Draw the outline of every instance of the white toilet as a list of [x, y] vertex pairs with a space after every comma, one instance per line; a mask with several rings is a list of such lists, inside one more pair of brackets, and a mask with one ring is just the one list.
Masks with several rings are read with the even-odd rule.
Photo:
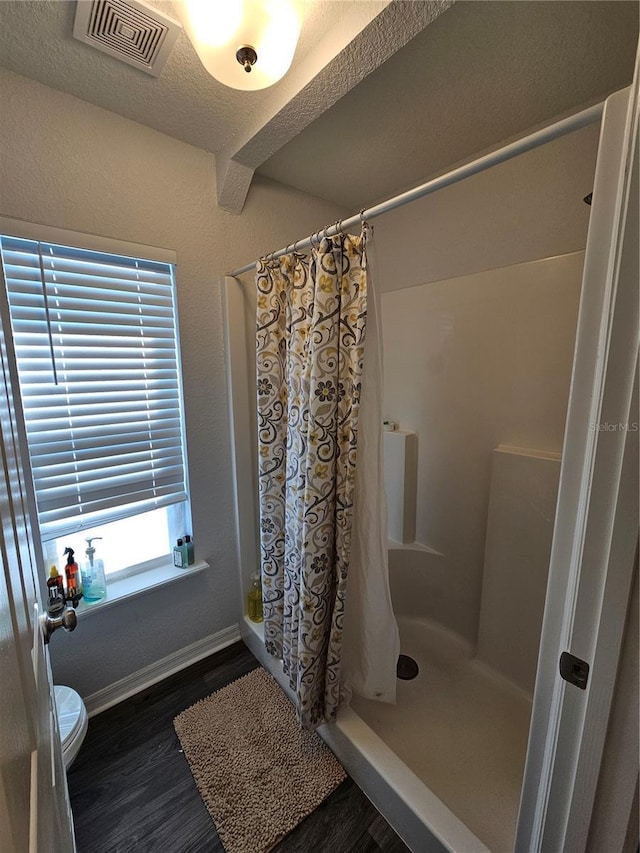
[[88, 725], [88, 715], [84, 704], [79, 694], [68, 686], [54, 686], [59, 731], [62, 745], [64, 766], [68, 769], [76, 757], [86, 734]]

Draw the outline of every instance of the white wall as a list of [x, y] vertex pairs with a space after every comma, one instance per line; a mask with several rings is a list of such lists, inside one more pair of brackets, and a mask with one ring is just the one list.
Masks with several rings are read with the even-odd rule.
[[238, 621], [239, 600], [221, 301], [219, 279], [228, 271], [336, 220], [345, 213], [333, 205], [257, 177], [241, 217], [217, 209], [214, 156], [141, 125], [10, 72], [0, 71], [2, 114], [0, 125], [0, 213], [10, 217], [113, 238], [176, 249], [178, 258], [177, 283], [194, 532], [197, 557], [210, 561], [211, 570], [85, 617], [73, 635], [56, 634], [50, 646], [56, 680], [75, 687], [86, 696], [151, 663]]
[[580, 250], [585, 248], [590, 208], [582, 199], [592, 190], [599, 133], [599, 124], [584, 128], [381, 217], [374, 222], [377, 282], [381, 291], [398, 289]]
[[638, 557], [636, 553], [635, 574], [630, 599], [613, 702], [588, 840], [586, 853], [600, 853], [604, 851], [618, 851], [622, 853], [637, 853], [638, 844], [639, 811], [638, 770], [640, 699], [639, 675], [640, 671], [639, 618], [639, 590]]
[[[552, 259], [536, 261], [385, 293], [381, 297], [384, 344], [384, 416], [418, 434], [418, 460], [416, 540], [445, 555], [439, 562], [424, 558], [431, 574], [429, 594], [425, 596], [424, 613], [475, 642], [482, 581], [492, 450], [500, 444], [549, 452], [561, 452], [571, 371], [583, 252]], [[423, 555], [413, 551], [408, 558], [416, 565]]]

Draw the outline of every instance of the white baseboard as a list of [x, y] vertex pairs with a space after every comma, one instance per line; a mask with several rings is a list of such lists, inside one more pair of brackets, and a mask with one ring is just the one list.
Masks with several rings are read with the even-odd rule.
[[94, 716], [152, 685], [241, 639], [240, 628], [235, 624], [206, 637], [157, 661], [94, 693], [84, 699], [89, 718]]

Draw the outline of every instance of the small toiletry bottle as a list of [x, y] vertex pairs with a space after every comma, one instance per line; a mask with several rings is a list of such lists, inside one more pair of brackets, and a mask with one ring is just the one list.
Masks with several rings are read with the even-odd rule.
[[173, 560], [174, 566], [182, 568], [185, 567], [186, 559], [186, 554], [183, 539], [179, 538], [176, 545], [173, 550]]
[[95, 557], [95, 549], [92, 545], [93, 539], [102, 539], [102, 537], [92, 537], [85, 540], [88, 546], [85, 552], [86, 558], [81, 567], [81, 575], [83, 595], [86, 601], [93, 602], [103, 599], [106, 595], [106, 580], [103, 560]]
[[48, 595], [48, 601], [47, 608], [50, 614], [56, 613], [63, 609], [65, 600], [64, 593], [64, 586], [62, 577], [59, 573], [55, 565], [51, 565], [49, 577], [47, 581]]
[[247, 608], [247, 614], [250, 619], [255, 622], [263, 622], [263, 608], [262, 591], [260, 578], [260, 574], [257, 572], [252, 575], [252, 585], [248, 593]]
[[194, 552], [194, 545], [190, 535], [186, 534], [184, 537], [184, 547], [185, 545], [187, 559], [186, 560], [186, 565], [189, 566], [193, 565], [195, 561]]
[[67, 547], [64, 552], [67, 557], [67, 563], [65, 567], [65, 575], [67, 583], [66, 600], [71, 602], [74, 608], [82, 597], [82, 593], [81, 580], [78, 566], [74, 559], [74, 552], [72, 548]]

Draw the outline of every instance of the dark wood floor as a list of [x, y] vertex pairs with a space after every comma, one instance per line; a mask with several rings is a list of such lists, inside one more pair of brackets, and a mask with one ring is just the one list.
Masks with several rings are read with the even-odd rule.
[[[214, 825], [198, 793], [172, 724], [173, 718], [185, 708], [252, 670], [259, 664], [242, 643], [237, 643], [148, 689], [91, 719], [86, 739], [68, 776], [75, 827], [78, 853], [224, 853]], [[351, 779], [347, 779], [309, 816], [274, 849], [276, 853], [409, 853], [406, 847]]]

